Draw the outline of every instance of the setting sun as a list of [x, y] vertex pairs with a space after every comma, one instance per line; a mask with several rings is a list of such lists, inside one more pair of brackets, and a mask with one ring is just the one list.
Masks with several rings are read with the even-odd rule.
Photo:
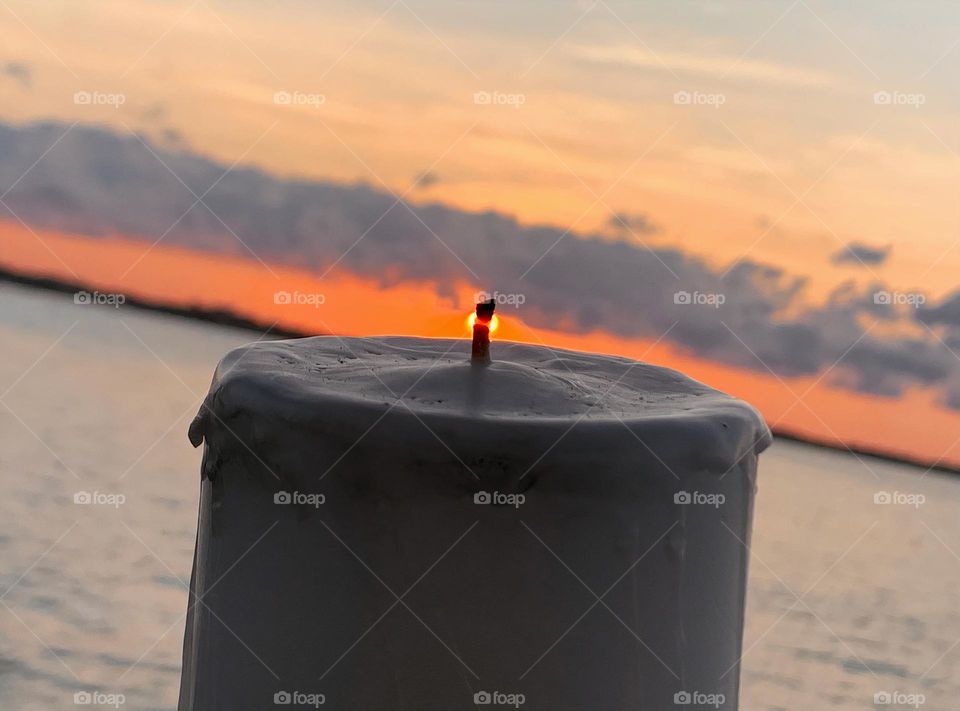
[[[492, 335], [498, 329], [499, 323], [499, 317], [494, 314], [489, 326], [489, 331]], [[472, 331], [475, 322], [477, 317], [476, 313], [472, 313], [467, 317], [466, 322], [468, 331]]]

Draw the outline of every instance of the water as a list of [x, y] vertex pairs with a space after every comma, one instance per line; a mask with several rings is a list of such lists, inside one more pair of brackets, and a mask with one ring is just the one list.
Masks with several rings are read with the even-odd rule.
[[[39, 711], [75, 708], [74, 693], [123, 694], [126, 709], [171, 710], [176, 706], [186, 593], [196, 522], [199, 452], [188, 446], [185, 431], [221, 354], [251, 339], [251, 334], [129, 309], [75, 305], [70, 297], [0, 284], [0, 492], [0, 708]], [[924, 711], [960, 710], [960, 480], [885, 462], [779, 441], [761, 459], [761, 482], [755, 521], [741, 708], [747, 711], [818, 709], [874, 709], [874, 694], [890, 693], [903, 709], [922, 695]], [[873, 503], [881, 491], [925, 495], [922, 505]], [[100, 504], [74, 504], [75, 493], [95, 491]]]

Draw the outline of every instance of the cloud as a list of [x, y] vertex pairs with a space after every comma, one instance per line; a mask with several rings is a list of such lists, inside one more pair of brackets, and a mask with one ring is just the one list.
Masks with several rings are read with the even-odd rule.
[[671, 51], [652, 51], [632, 45], [616, 46], [580, 46], [573, 50], [576, 57], [592, 63], [642, 68], [679, 74], [688, 74], [711, 78], [734, 78], [768, 84], [776, 84], [806, 87], [811, 86], [829, 86], [837, 84], [837, 79], [832, 75], [808, 69], [741, 57], [718, 55], [702, 55]]
[[24, 63], [18, 62], [8, 62], [4, 64], [0, 64], [0, 73], [16, 81], [22, 88], [27, 89], [32, 86], [32, 70], [30, 66]]
[[846, 384], [856, 390], [884, 396], [897, 396], [909, 385], [933, 386], [945, 380], [956, 371], [958, 364], [946, 348], [931, 347], [931, 343], [925, 339], [916, 338], [885, 341], [866, 339], [854, 347], [844, 360], [847, 366], [838, 375], [834, 382], [838, 384]]
[[418, 173], [414, 178], [414, 183], [418, 189], [426, 189], [435, 185], [440, 182], [440, 177], [435, 171], [425, 170]]
[[[920, 309], [876, 302], [874, 295], [883, 284], [859, 287], [852, 281], [839, 285], [824, 304], [810, 305], [805, 298], [806, 280], [775, 267], [744, 260], [727, 272], [697, 256], [669, 246], [646, 247], [635, 240], [611, 240], [545, 225], [522, 226], [512, 217], [496, 212], [472, 213], [439, 204], [420, 206], [396, 203], [395, 196], [369, 186], [300, 179], [282, 179], [253, 168], [229, 168], [184, 149], [152, 148], [176, 177], [133, 136], [81, 125], [66, 135], [4, 198], [28, 225], [91, 235], [121, 234], [153, 242], [163, 235], [164, 242], [217, 253], [229, 252], [307, 268], [320, 275], [339, 269], [390, 284], [411, 280], [432, 282], [442, 299], [462, 286], [525, 295], [521, 317], [534, 328], [562, 328], [576, 332], [602, 330], [624, 338], [665, 339], [699, 357], [781, 377], [828, 374], [830, 383], [863, 392], [895, 396], [912, 386], [951, 388], [946, 404], [957, 403], [960, 362], [919, 323], [948, 331], [947, 338], [960, 335], [960, 293]], [[62, 124], [46, 123], [17, 127], [0, 124], [0, 185], [12, 185], [66, 129]], [[631, 224], [649, 229], [647, 216], [629, 214]], [[887, 327], [870, 332], [865, 324], [880, 318]], [[203, 199], [216, 216], [194, 200], [217, 183]]]
[[635, 213], [617, 212], [612, 215], [608, 221], [608, 227], [613, 230], [631, 232], [637, 235], [652, 235], [661, 232], [660, 227], [656, 224], [646, 215], [642, 213]]
[[878, 265], [883, 264], [887, 259], [890, 253], [891, 249], [890, 245], [883, 247], [874, 247], [858, 242], [852, 242], [832, 255], [831, 261], [836, 264], [851, 264], [863, 266]]
[[[936, 337], [941, 340], [944, 348], [956, 362], [960, 362], [960, 289], [943, 297], [939, 303], [921, 306], [916, 312], [916, 319], [928, 329], [939, 331]], [[953, 362], [954, 370], [945, 381], [940, 402], [950, 409], [960, 411], [960, 373]]]
[[955, 410], [960, 411], [960, 383], [955, 383], [951, 388], [947, 390], [942, 399], [942, 403], [949, 408]]
[[960, 289], [946, 296], [936, 305], [925, 306], [918, 310], [917, 319], [922, 322], [934, 326], [941, 325], [960, 330]]

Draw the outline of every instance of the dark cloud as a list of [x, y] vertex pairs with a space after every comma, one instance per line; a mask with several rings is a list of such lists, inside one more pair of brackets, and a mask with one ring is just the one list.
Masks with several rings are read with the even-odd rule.
[[[936, 332], [937, 336], [942, 342], [945, 350], [960, 363], [960, 289], [946, 296], [937, 303], [921, 306], [917, 311], [916, 318], [927, 328]], [[942, 404], [952, 409], [960, 411], [960, 373], [955, 372], [952, 377], [948, 379], [941, 400]]]
[[885, 247], [873, 247], [862, 243], [854, 242], [849, 244], [832, 255], [832, 261], [837, 264], [853, 264], [863, 266], [879, 265], [884, 263], [889, 256], [891, 248], [889, 245]]
[[425, 170], [417, 174], [414, 179], [414, 182], [417, 188], [426, 189], [431, 187], [440, 182], [440, 176], [435, 172], [429, 170]]
[[852, 347], [844, 359], [846, 366], [838, 376], [836, 382], [849, 384], [855, 390], [886, 396], [897, 396], [911, 385], [930, 386], [936, 385], [958, 370], [959, 364], [946, 348], [931, 347], [930, 341], [923, 339], [908, 339], [881, 341], [867, 337]]
[[937, 304], [926, 305], [919, 309], [917, 316], [918, 320], [930, 325], [941, 325], [960, 329], [960, 289], [945, 297]]
[[[534, 328], [558, 327], [582, 333], [599, 329], [624, 337], [669, 340], [683, 350], [708, 359], [782, 377], [819, 374], [830, 368], [829, 381], [863, 392], [895, 396], [911, 386], [947, 386], [960, 380], [960, 362], [916, 321], [943, 327], [960, 326], [960, 292], [936, 305], [915, 309], [877, 299], [882, 284], [859, 287], [853, 282], [841, 284], [822, 305], [811, 306], [804, 297], [805, 280], [774, 267], [744, 260], [726, 272], [695, 256], [667, 246], [648, 248], [634, 240], [610, 241], [597, 234], [568, 233], [552, 226], [523, 226], [510, 216], [494, 212], [471, 213], [437, 204], [415, 207], [371, 186], [280, 179], [256, 169], [227, 167], [189, 152], [153, 147], [170, 171], [133, 136], [80, 125], [64, 137], [4, 198], [22, 219], [33, 225], [92, 235], [122, 234], [215, 252], [230, 252], [304, 267], [319, 275], [339, 269], [394, 285], [405, 280], [430, 280], [444, 299], [466, 281], [482, 289], [524, 294], [523, 319]], [[15, 128], [0, 124], [0, 186], [12, 185], [65, 130], [64, 125], [47, 123]], [[882, 336], [864, 329], [878, 318], [910, 336]], [[197, 198], [216, 182], [203, 203], [191, 208]]]
[[660, 227], [649, 219], [647, 215], [640, 213], [633, 213], [619, 212], [612, 215], [608, 221], [608, 227], [613, 230], [618, 231], [631, 232], [638, 235], [652, 235], [660, 232]]
[[16, 81], [24, 89], [32, 87], [32, 70], [30, 66], [21, 62], [8, 62], [4, 64], [0, 64], [0, 73]]
[[941, 401], [948, 408], [955, 410], [960, 411], [960, 383], [954, 383], [945, 393]]

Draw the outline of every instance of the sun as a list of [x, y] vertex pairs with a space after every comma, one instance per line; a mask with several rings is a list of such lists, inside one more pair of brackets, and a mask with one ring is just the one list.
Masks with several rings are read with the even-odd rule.
[[[475, 312], [471, 312], [467, 318], [466, 323], [468, 331], [472, 332], [473, 326], [477, 317]], [[489, 328], [491, 334], [495, 332], [499, 325], [499, 319], [497, 315], [493, 315]]]

